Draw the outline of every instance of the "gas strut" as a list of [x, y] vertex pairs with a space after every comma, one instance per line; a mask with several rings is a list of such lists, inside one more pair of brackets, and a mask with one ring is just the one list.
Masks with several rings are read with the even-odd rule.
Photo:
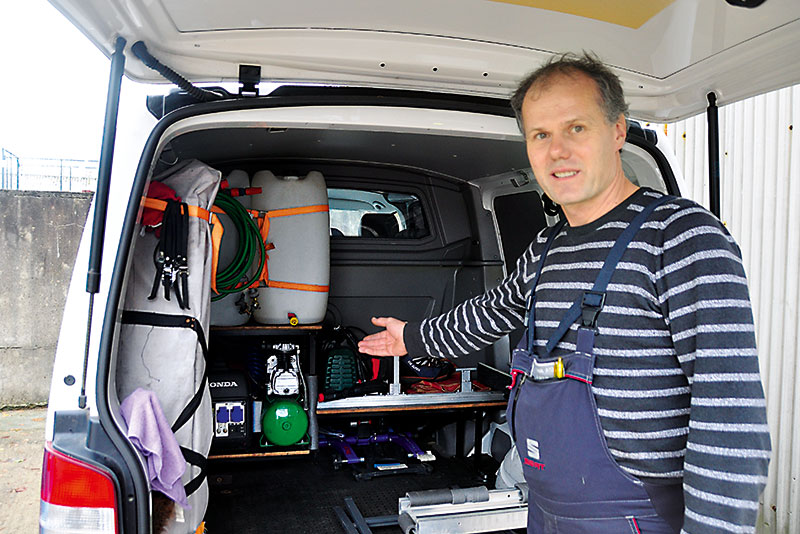
[[203, 102], [220, 99], [222, 96], [211, 91], [196, 86], [172, 69], [162, 63], [148, 52], [145, 42], [139, 41], [132, 45], [131, 50], [146, 66], [162, 75], [164, 78], [178, 86], [199, 101]]
[[718, 108], [716, 104], [716, 93], [710, 92], [707, 96], [708, 101], [707, 114], [708, 133], [709, 177], [710, 203], [710, 211], [720, 219], [720, 192], [721, 186], [720, 181], [720, 170], [719, 129]]
[[97, 186], [94, 202], [94, 209], [89, 264], [87, 276], [86, 290], [89, 294], [88, 320], [86, 335], [81, 390], [79, 398], [79, 408], [84, 409], [86, 405], [86, 381], [93, 310], [94, 295], [99, 292], [109, 186], [114, 149], [121, 83], [124, 71], [125, 57], [123, 53], [126, 41], [123, 37], [117, 37], [112, 58], [104, 125]]

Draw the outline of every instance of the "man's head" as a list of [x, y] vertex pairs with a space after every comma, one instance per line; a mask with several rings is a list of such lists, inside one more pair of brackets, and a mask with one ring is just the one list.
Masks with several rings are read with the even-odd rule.
[[528, 157], [537, 182], [552, 200], [561, 205], [568, 220], [572, 226], [582, 225], [595, 220], [611, 210], [637, 189], [625, 176], [622, 170], [620, 151], [625, 142], [627, 127], [624, 113], [626, 109], [619, 81], [609, 70], [595, 59], [586, 56], [582, 58], [562, 58], [541, 68], [523, 81], [513, 100], [526, 143]]
[[627, 116], [628, 109], [619, 79], [610, 69], [595, 56], [585, 52], [582, 56], [569, 53], [558, 56], [554, 56], [545, 64], [529, 74], [520, 82], [511, 99], [512, 106], [522, 129], [522, 107], [525, 97], [531, 89], [544, 86], [555, 78], [565, 76], [574, 76], [582, 74], [592, 79], [595, 83], [598, 92], [599, 104], [603, 110], [609, 123], [615, 123], [620, 114]]

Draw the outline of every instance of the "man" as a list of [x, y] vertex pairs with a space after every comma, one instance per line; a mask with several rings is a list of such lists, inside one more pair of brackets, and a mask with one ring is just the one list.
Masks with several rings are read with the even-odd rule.
[[[564, 56], [535, 71], [521, 83], [511, 100], [525, 138], [529, 160], [540, 188], [563, 209], [564, 228], [545, 229], [517, 261], [516, 270], [495, 288], [445, 314], [417, 323], [405, 323], [394, 318], [373, 318], [373, 323], [386, 329], [361, 341], [361, 352], [382, 356], [418, 355], [455, 357], [486, 346], [532, 318], [534, 328], [515, 353], [515, 368], [524, 370], [511, 395], [508, 413], [530, 490], [528, 533], [676, 533], [754, 532], [760, 492], [765, 485], [770, 446], [749, 297], [739, 249], [718, 219], [693, 202], [635, 186], [623, 173], [619, 152], [626, 139], [626, 106], [619, 80], [596, 58]], [[628, 227], [636, 230], [630, 243], [617, 245], [622, 255], [614, 264], [612, 247]], [[599, 274], [606, 259], [613, 264], [607, 286], [599, 283]], [[575, 321], [563, 318], [573, 305], [579, 309]], [[563, 320], [565, 333], [556, 333]]]

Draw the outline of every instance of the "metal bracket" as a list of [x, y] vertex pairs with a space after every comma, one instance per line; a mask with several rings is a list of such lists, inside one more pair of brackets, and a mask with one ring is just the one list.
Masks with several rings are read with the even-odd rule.
[[372, 534], [370, 527], [376, 527], [396, 526], [398, 523], [398, 517], [393, 515], [391, 516], [381, 516], [366, 518], [364, 517], [355, 503], [352, 497], [345, 497], [345, 508], [338, 506], [334, 507], [334, 512], [339, 520], [344, 530], [348, 534]]
[[401, 394], [400, 371], [400, 357], [392, 357], [393, 363], [393, 377], [392, 381], [389, 386], [389, 395], [397, 396]]
[[505, 531], [511, 529], [524, 529], [527, 524], [527, 492], [517, 488], [504, 490], [489, 490], [485, 498], [479, 501], [466, 502], [462, 500], [448, 499], [434, 499], [444, 492], [437, 490], [422, 493], [431, 493], [432, 497], [427, 504], [412, 504], [408, 495], [399, 499], [399, 507], [400, 525], [405, 534], [465, 534], [471, 533]]
[[473, 391], [471, 373], [473, 372], [477, 372], [477, 368], [457, 368], [456, 371], [460, 372], [461, 380], [461, 392], [469, 392]]
[[517, 188], [522, 187], [530, 183], [530, 179], [528, 175], [524, 170], [519, 170], [516, 175], [511, 177], [510, 180], [513, 186]]
[[240, 86], [239, 91], [239, 95], [244, 96], [259, 96], [258, 86], [261, 80], [261, 67], [252, 65], [239, 65], [239, 80]]

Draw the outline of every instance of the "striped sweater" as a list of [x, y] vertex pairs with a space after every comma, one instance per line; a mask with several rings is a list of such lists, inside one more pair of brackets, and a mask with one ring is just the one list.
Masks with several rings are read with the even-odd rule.
[[[597, 321], [598, 333], [595, 342], [596, 366], [592, 387], [608, 448], [619, 465], [634, 476], [673, 482], [683, 479], [685, 504], [683, 533], [755, 532], [759, 495], [765, 485], [770, 447], [764, 396], [759, 373], [751, 306], [738, 246], [716, 217], [688, 199], [676, 198], [659, 207], [637, 233], [617, 267], [607, 289], [606, 303]], [[516, 269], [496, 287], [438, 317], [407, 325], [404, 336], [409, 353], [453, 358], [483, 348], [523, 324], [538, 260], [548, 232], [544, 230], [517, 261]], [[608, 252], [624, 228], [652, 197], [662, 194], [642, 188], [603, 217], [585, 226], [564, 228], [554, 242], [537, 286], [535, 344], [542, 348], [571, 304], [591, 287]], [[577, 321], [550, 355], [557, 356], [576, 349]]]

